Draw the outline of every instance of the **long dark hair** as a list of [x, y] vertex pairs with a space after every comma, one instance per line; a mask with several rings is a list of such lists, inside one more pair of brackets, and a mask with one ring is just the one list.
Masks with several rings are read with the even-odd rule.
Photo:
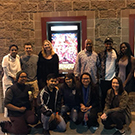
[[129, 60], [131, 60], [131, 56], [133, 56], [133, 54], [129, 43], [125, 42], [122, 42], [120, 45], [120, 49], [119, 60], [123, 55], [123, 53], [121, 51], [121, 47], [124, 43], [127, 48], [126, 55], [127, 56]]
[[[69, 73], [65, 75], [65, 79], [67, 77], [70, 79], [72, 79], [72, 85], [74, 86], [76, 82], [75, 83], [75, 78], [73, 73]], [[64, 83], [67, 85], [65, 81], [65, 80], [64, 78]]]
[[[122, 81], [119, 77], [115, 77], [111, 80], [113, 81], [114, 79], [118, 79], [117, 80], [119, 84], [118, 94], [121, 95], [122, 94], [124, 90]], [[113, 89], [113, 88], [112, 87], [112, 89]]]

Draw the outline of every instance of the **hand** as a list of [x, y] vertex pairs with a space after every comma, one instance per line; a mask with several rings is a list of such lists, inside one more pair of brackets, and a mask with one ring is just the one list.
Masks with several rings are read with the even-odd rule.
[[19, 110], [20, 112], [24, 112], [26, 109], [26, 107], [20, 107]]
[[82, 112], [86, 112], [87, 111], [86, 107], [82, 104], [81, 105], [81, 110]]
[[101, 116], [102, 121], [103, 120], [106, 120], [107, 118], [107, 116], [104, 112]]

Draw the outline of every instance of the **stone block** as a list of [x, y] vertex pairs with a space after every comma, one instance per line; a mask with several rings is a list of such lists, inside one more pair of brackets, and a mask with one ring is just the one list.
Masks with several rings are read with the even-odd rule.
[[21, 13], [17, 12], [19, 13], [14, 13], [13, 16], [13, 20], [28, 20], [29, 18], [28, 14], [26, 13]]
[[123, 37], [125, 35], [129, 35], [129, 29], [128, 28], [124, 28], [123, 27], [122, 32]]
[[5, 29], [5, 22], [3, 21], [4, 22], [0, 22], [0, 29]]
[[76, 16], [76, 14], [77, 16], [76, 11], [68, 11], [68, 16]]
[[94, 28], [95, 26], [95, 19], [87, 19], [87, 27], [91, 27]]
[[88, 38], [93, 37], [95, 36], [95, 30], [91, 28], [89, 29], [87, 29], [87, 37], [90, 37]]
[[[19, 52], [21, 50], [20, 46], [22, 45], [22, 41], [20, 39], [16, 39], [12, 38], [13, 39], [7, 39], [6, 41], [6, 45], [9, 46], [12, 44], [14, 44], [18, 45], [19, 49]], [[27, 40], [26, 39], [26, 41], [27, 41]], [[8, 51], [8, 48], [7, 49]]]
[[86, 11], [87, 20], [88, 19], [95, 19], [95, 11]]
[[23, 12], [32, 13], [30, 12], [34, 13], [37, 12], [37, 4], [30, 4], [26, 3], [28, 4], [21, 4], [21, 11]]
[[36, 39], [41, 39], [42, 35], [41, 37], [41, 30], [37, 30], [39, 31], [35, 31], [35, 35]]
[[37, 22], [35, 22], [35, 28], [33, 29], [41, 29], [41, 23]]
[[30, 30], [29, 33], [30, 38], [35, 38], [35, 32], [32, 30]]
[[122, 28], [129, 28], [129, 18], [122, 18], [121, 23]]
[[113, 29], [111, 28], [112, 29], [106, 28], [100, 28], [100, 36], [105, 36], [116, 35], [116, 29], [114, 27]]
[[103, 10], [99, 11], [99, 17], [102, 18], [116, 18], [117, 16], [117, 11], [115, 10]]
[[50, 2], [45, 2], [47, 3], [43, 2], [38, 4], [38, 11], [41, 12], [41, 11], [44, 12], [49, 12], [54, 11], [54, 3], [49, 1]]
[[31, 29], [29, 30], [33, 29], [33, 22], [22, 22], [22, 29]]
[[55, 10], [58, 11], [71, 11], [72, 9], [72, 3], [71, 2], [67, 2], [59, 1], [60, 2], [56, 2], [55, 5]]
[[59, 16], [59, 12], [50, 12], [50, 16], [53, 17], [58, 17]]
[[73, 2], [73, 9], [74, 11], [78, 10], [76, 11], [80, 10], [83, 11], [83, 10], [87, 11], [85, 10], [89, 10], [89, 2]]
[[31, 12], [30, 15], [30, 20], [34, 20], [34, 17], [32, 16], [34, 16]]
[[129, 42], [129, 35], [122, 35], [121, 40], [121, 42]]
[[0, 13], [0, 21], [11, 21], [12, 19], [11, 13]]
[[7, 31], [1, 30], [0, 33], [0, 39], [8, 39], [13, 38], [13, 33], [9, 31]]
[[60, 16], [62, 17], [63, 16], [68, 16], [68, 12], [66, 11], [62, 11], [64, 12], [60, 12]]
[[94, 1], [92, 0], [91, 3], [91, 10], [100, 9], [98, 10], [103, 10], [108, 9], [108, 1]]
[[121, 10], [121, 17], [127, 17], [125, 18], [129, 17], [130, 11], [130, 9], [125, 9]]
[[125, 2], [124, 0], [109, 0], [108, 3], [108, 9], [118, 9], [125, 8], [126, 7]]
[[34, 21], [39, 22], [41, 21], [41, 13], [35, 13], [34, 16]]
[[14, 4], [9, 3], [7, 4], [2, 5], [4, 6], [4, 12], [11, 13], [16, 12], [20, 12], [20, 5], [18, 3], [14, 3]]
[[76, 11], [77, 16], [85, 16], [86, 14], [86, 12], [84, 11]]
[[133, 0], [127, 0], [127, 8], [129, 8], [132, 9], [130, 8], [134, 9], [135, 7], [135, 1]]
[[5, 25], [5, 30], [10, 31], [11, 31], [18, 30], [16, 31], [21, 30], [21, 27], [20, 22], [6, 22]]
[[29, 37], [29, 31], [15, 31], [14, 34], [14, 38], [18, 38], [19, 39], [24, 38], [28, 39]]

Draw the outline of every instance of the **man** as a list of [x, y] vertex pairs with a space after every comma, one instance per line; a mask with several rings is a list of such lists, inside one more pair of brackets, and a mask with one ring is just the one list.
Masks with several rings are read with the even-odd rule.
[[8, 110], [8, 114], [10, 121], [1, 122], [0, 124], [2, 132], [5, 132], [15, 134], [28, 134], [30, 131], [30, 126], [29, 128], [28, 124], [36, 124], [38, 121], [37, 117], [33, 114], [35, 113], [31, 111], [30, 102], [29, 100], [32, 98], [31, 95], [28, 94], [31, 90], [29, 86], [25, 85], [25, 83], [27, 79], [27, 74], [23, 71], [19, 71], [16, 76], [16, 81], [18, 82], [14, 84], [8, 89], [7, 89], [4, 102], [5, 108], [6, 106]]
[[37, 80], [37, 67], [38, 55], [33, 54], [32, 51], [33, 53], [33, 48], [31, 43], [29, 42], [27, 43], [25, 43], [24, 46], [25, 56], [24, 54], [21, 58], [21, 64], [22, 70], [26, 72], [28, 76], [28, 78], [26, 84], [31, 86], [33, 89], [32, 93], [34, 98], [33, 102], [32, 109], [35, 110], [36, 104], [37, 94], [38, 96], [39, 90]]
[[59, 131], [65, 131], [66, 129], [66, 124], [63, 119], [59, 114], [61, 109], [61, 96], [59, 92], [58, 87], [56, 87], [57, 79], [55, 75], [53, 74], [49, 74], [47, 77], [47, 82], [46, 80], [47, 86], [44, 87], [40, 92], [37, 99], [37, 103], [40, 109], [41, 115], [41, 120], [43, 124], [43, 132], [45, 135], [49, 135], [50, 134], [49, 131], [51, 129], [57, 129]]
[[97, 53], [93, 51], [93, 41], [91, 39], [87, 39], [86, 41], [85, 39], [85, 49], [78, 53], [78, 54], [75, 65], [74, 69], [74, 73], [75, 77], [81, 77], [79, 76], [85, 72], [88, 72], [91, 76], [94, 83], [96, 84], [97, 82], [97, 68], [99, 65], [99, 59]]
[[105, 50], [103, 52], [99, 53], [100, 65], [100, 85], [102, 96], [102, 110], [104, 109], [106, 94], [107, 94], [107, 90], [111, 88], [111, 81], [115, 75], [115, 68], [117, 56], [117, 54], [116, 50], [112, 47], [113, 45], [113, 39], [109, 37], [107, 37], [104, 42], [105, 48]]

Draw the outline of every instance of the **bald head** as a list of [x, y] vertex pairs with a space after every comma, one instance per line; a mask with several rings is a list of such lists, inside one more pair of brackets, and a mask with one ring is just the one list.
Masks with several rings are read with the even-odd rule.
[[91, 39], [86, 39], [85, 42], [85, 46], [87, 51], [92, 52], [93, 42]]

